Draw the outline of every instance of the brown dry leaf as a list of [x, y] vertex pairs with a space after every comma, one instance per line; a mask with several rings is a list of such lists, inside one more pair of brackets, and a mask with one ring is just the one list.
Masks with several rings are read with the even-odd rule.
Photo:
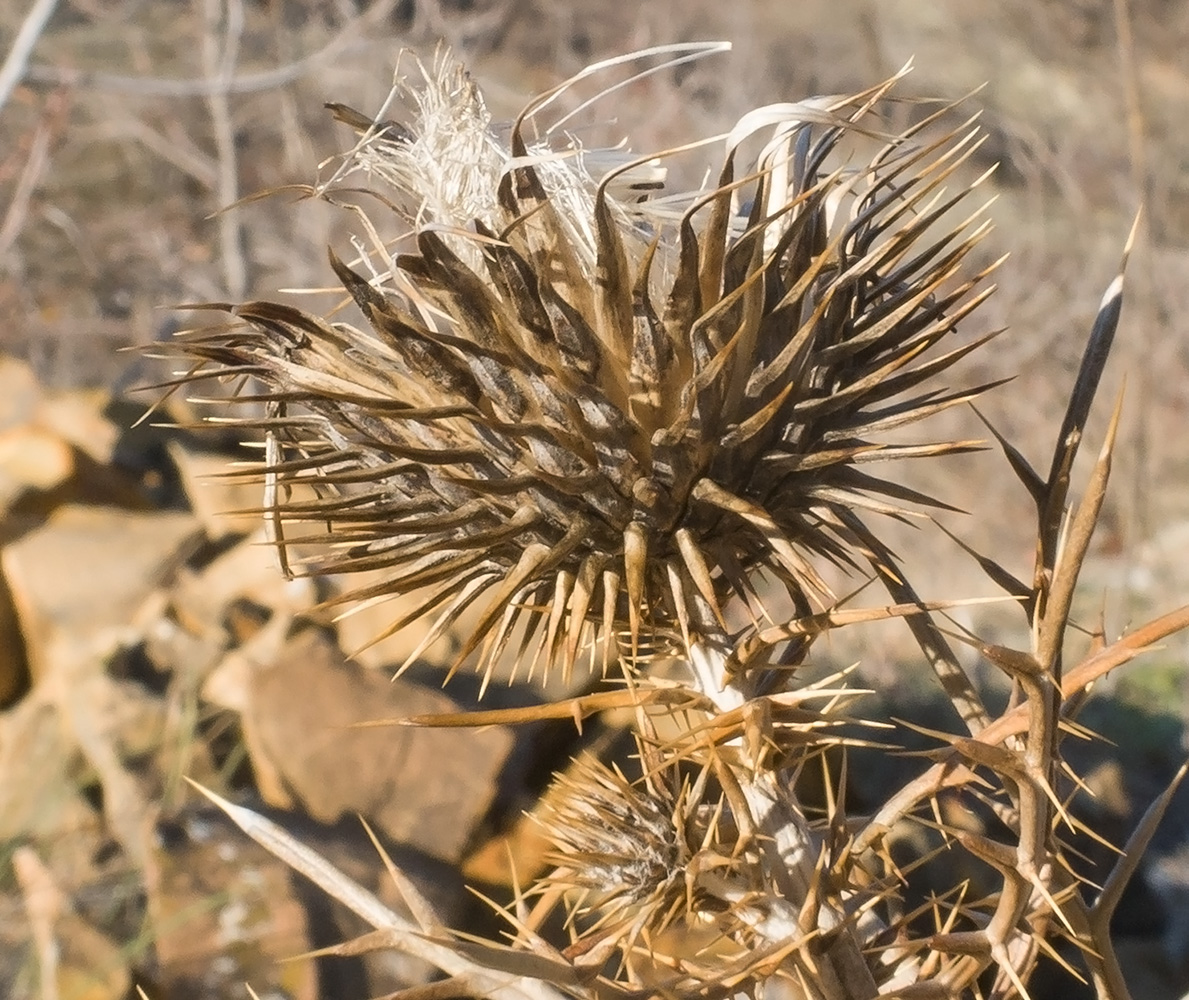
[[28, 366], [14, 359], [0, 356], [0, 483], [0, 513], [9, 515], [0, 536], [8, 540], [40, 522], [56, 507], [71, 500], [143, 508], [145, 502], [133, 484], [110, 464], [120, 432], [101, 413], [108, 400], [107, 392], [46, 392], [40, 388]]
[[74, 472], [73, 448], [54, 432], [35, 425], [24, 425], [0, 431], [0, 511], [9, 511], [30, 491], [51, 491], [69, 478]]
[[347, 660], [329, 637], [318, 629], [304, 629], [296, 634], [271, 662], [253, 662], [244, 722], [254, 765], [271, 766], [312, 816], [328, 823], [347, 813], [361, 813], [389, 837], [420, 848], [443, 860], [456, 861], [495, 796], [496, 777], [513, 744], [510, 732], [501, 728], [467, 732], [389, 728], [353, 729], [354, 724], [382, 717], [455, 711], [457, 706], [445, 695], [403, 680], [393, 681]]
[[151, 881], [155, 874], [150, 870], [152, 856], [150, 846], [160, 805], [151, 801], [137, 779], [125, 766], [121, 749], [121, 737], [132, 727], [121, 724], [133, 720], [126, 706], [134, 708], [129, 700], [130, 691], [120, 687], [98, 669], [59, 694], [59, 710], [83, 757], [96, 774], [103, 789], [103, 811], [109, 830], [119, 843], [126, 857]]
[[34, 695], [0, 716], [0, 841], [10, 841], [17, 838], [51, 836], [70, 826], [69, 818], [79, 807], [76, 773], [76, 751], [74, 742], [61, 723], [57, 707]]
[[92, 772], [103, 788], [103, 812], [109, 832], [118, 841], [127, 859], [142, 872], [150, 861], [148, 848], [157, 812], [134, 775], [125, 766], [124, 759], [158, 747], [165, 722], [163, 706], [153, 698], [107, 676], [99, 666], [84, 664], [73, 677], [65, 672], [38, 685], [19, 705], [0, 717], [0, 840], [34, 837], [57, 838], [77, 823], [79, 814], [91, 811], [81, 803], [80, 788]]
[[316, 603], [316, 589], [309, 579], [286, 580], [279, 571], [275, 550], [267, 543], [261, 530], [233, 546], [198, 572], [183, 572], [172, 593], [172, 605], [178, 621], [193, 633], [201, 635], [211, 628], [221, 628], [228, 608], [236, 600], [245, 599], [272, 611], [301, 612], [310, 609]]
[[139, 487], [113, 466], [102, 464], [66, 436], [37, 423], [0, 432], [0, 512], [4, 515], [0, 543], [9, 542], [38, 527], [57, 510], [66, 504], [104, 505], [136, 511], [148, 509], [148, 502]]
[[103, 413], [110, 400], [110, 394], [104, 390], [76, 391], [48, 393], [37, 411], [37, 424], [58, 434], [99, 465], [104, 466], [111, 464], [121, 431]]
[[[201, 692], [205, 700], [247, 718], [252, 704], [252, 681], [256, 664], [272, 664], [279, 660], [293, 622], [292, 614], [275, 613], [266, 625], [240, 645], [231, 649], [204, 681]], [[252, 762], [256, 788], [265, 801], [280, 808], [291, 809], [295, 803], [287, 788], [285, 778], [274, 755], [260, 743], [260, 734], [255, 726], [244, 725], [244, 743]]]
[[170, 674], [188, 690], [199, 680], [207, 676], [223, 656], [227, 642], [226, 635], [214, 627], [204, 628], [199, 633], [186, 628], [171, 614], [163, 613], [146, 629], [145, 652], [158, 671]]
[[76, 446], [102, 466], [108, 464], [119, 438], [119, 430], [102, 414], [112, 396], [105, 390], [84, 390], [54, 391], [43, 388], [30, 366], [18, 359], [0, 354], [0, 432], [34, 426]]
[[0, 560], [12, 593], [35, 685], [12, 718], [19, 721], [0, 745], [0, 779], [10, 798], [11, 821], [28, 830], [41, 826], [48, 801], [51, 816], [64, 810], [75, 795], [83, 761], [102, 784], [104, 817], [129, 861], [151, 879], [149, 844], [156, 812], [135, 777], [125, 768], [123, 751], [139, 753], [158, 742], [162, 724], [160, 708], [153, 699], [129, 697], [134, 690], [112, 680], [104, 671], [118, 645], [138, 640], [161, 599], [160, 586], [196, 536], [195, 519], [184, 514], [139, 514], [117, 509], [68, 505], [55, 512], [47, 522], [5, 548]]

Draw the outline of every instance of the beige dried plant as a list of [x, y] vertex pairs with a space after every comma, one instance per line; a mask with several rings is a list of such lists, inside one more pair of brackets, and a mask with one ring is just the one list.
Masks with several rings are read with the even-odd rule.
[[[1061, 740], [1090, 683], [1189, 620], [1186, 608], [1081, 655], [1065, 646], [1072, 594], [1107, 483], [1118, 411], [1081, 501], [1070, 504], [1070, 471], [1120, 311], [1122, 277], [1106, 293], [1046, 476], [999, 440], [1037, 509], [1037, 560], [1028, 580], [981, 556], [979, 561], [1028, 617], [1030, 649], [973, 644], [1017, 686], [1011, 707], [993, 719], [931, 614], [956, 602], [924, 602], [880, 536], [881, 519], [917, 517], [943, 500], [914, 491], [871, 465], [975, 450], [975, 440], [905, 443], [901, 428], [972, 400], [990, 386], [948, 388], [938, 379], [993, 334], [969, 335], [965, 323], [991, 290], [971, 252], [988, 231], [977, 186], [959, 181], [980, 141], [976, 124], [945, 104], [888, 133], [894, 78], [862, 93], [757, 108], [723, 136], [647, 156], [583, 149], [556, 107], [584, 84], [629, 65], [663, 68], [721, 46], [663, 47], [595, 66], [531, 104], [508, 131], [495, 128], [474, 83], [444, 55], [393, 91], [401, 123], [329, 106], [360, 138], [307, 193], [343, 203], [361, 188], [374, 200], [348, 203], [361, 225], [351, 252], [330, 262], [363, 321], [334, 320], [275, 303], [216, 304], [231, 320], [178, 338], [192, 369], [179, 382], [215, 377], [238, 384], [243, 426], [266, 434], [263, 511], [287, 572], [335, 574], [382, 570], [384, 582], [347, 593], [348, 605], [416, 593], [415, 605], [389, 628], [419, 630], [412, 662], [444, 632], [469, 622], [456, 667], [473, 661], [486, 676], [509, 650], [526, 672], [591, 670], [620, 678], [625, 689], [572, 702], [576, 717], [609, 703], [636, 707], [641, 783], [591, 760], [557, 783], [544, 813], [555, 865], [508, 909], [509, 941], [483, 944], [449, 934], [406, 886], [419, 927], [408, 925], [260, 818], [226, 805], [237, 822], [376, 924], [379, 943], [424, 954], [465, 994], [591, 998], [760, 996], [816, 998], [1022, 996], [1040, 954], [1056, 955], [1107, 997], [1127, 996], [1106, 926], [1143, 843], [1132, 845], [1101, 890], [1080, 883], [1066, 857]], [[932, 765], [869, 816], [849, 815], [841, 793], [815, 814], [797, 798], [793, 776], [887, 732], [864, 732], [844, 676], [806, 685], [798, 671], [815, 639], [839, 627], [903, 616], [966, 730], [940, 738]], [[904, 904], [915, 870], [897, 868], [887, 846], [891, 830], [913, 822], [937, 830], [945, 845], [994, 875], [990, 892], [965, 882], [915, 910]], [[724, 148], [714, 183], [684, 194], [661, 189], [669, 156]], [[851, 609], [826, 584], [825, 563], [880, 580], [891, 603]], [[947, 826], [936, 802], [959, 789], [998, 820], [996, 837]], [[687, 664], [686, 681], [659, 680], [652, 664], [661, 657]], [[654, 721], [667, 712], [683, 719], [681, 739], [660, 739]], [[563, 912], [568, 941], [546, 939], [553, 912]], [[485, 711], [454, 723], [492, 724], [513, 716]]]

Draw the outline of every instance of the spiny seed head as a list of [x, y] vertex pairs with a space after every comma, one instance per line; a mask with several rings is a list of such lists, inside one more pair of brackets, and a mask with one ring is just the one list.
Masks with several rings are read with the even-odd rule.
[[620, 908], [684, 893], [684, 867], [689, 858], [675, 812], [675, 801], [657, 790], [634, 786], [620, 774], [592, 758], [581, 759], [571, 775], [561, 775], [546, 801], [545, 830], [554, 847], [550, 859], [558, 868], [549, 881], [584, 890], [605, 910], [612, 902]]
[[[532, 105], [501, 141], [470, 79], [444, 63], [425, 73], [408, 122], [368, 130], [335, 177], [365, 170], [394, 216], [411, 221], [405, 252], [392, 256], [373, 215], [352, 265], [331, 254], [331, 266], [367, 322], [360, 327], [265, 301], [226, 307], [239, 322], [183, 337], [184, 351], [221, 376], [248, 376], [265, 389], [242, 396], [267, 410], [243, 421], [268, 433], [265, 510], [282, 550], [301, 539], [295, 524], [325, 526], [313, 573], [384, 570], [385, 581], [353, 597], [419, 593], [415, 608], [392, 628], [432, 615], [420, 652], [471, 608], [475, 618], [458, 661], [479, 650], [489, 665], [519, 627], [548, 663], [568, 669], [593, 644], [688, 646], [693, 635], [745, 629], [764, 618], [774, 584], [800, 615], [833, 600], [814, 563], [821, 558], [845, 566], [884, 558], [856, 510], [897, 514], [931, 499], [864, 471], [869, 461], [967, 451], [973, 443], [889, 444], [887, 432], [970, 398], [979, 390], [947, 392], [929, 381], [977, 345], [928, 354], [985, 296], [983, 274], [961, 277], [962, 264], [985, 229], [977, 210], [955, 226], [950, 211], [971, 192], [943, 186], [978, 143], [969, 127], [945, 133], [938, 115], [899, 135], [879, 134], [875, 114], [892, 82], [859, 95], [763, 108], [744, 117], [728, 138], [715, 187], [688, 195], [639, 201], [661, 175], [661, 154], [637, 160], [527, 143], [548, 101]], [[743, 155], [762, 131], [771, 135], [756, 155]]]

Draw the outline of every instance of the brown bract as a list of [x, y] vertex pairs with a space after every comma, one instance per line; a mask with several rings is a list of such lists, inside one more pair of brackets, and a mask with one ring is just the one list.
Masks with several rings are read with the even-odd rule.
[[[858, 95], [753, 111], [730, 135], [714, 188], [637, 205], [632, 180], [670, 154], [629, 160], [594, 179], [589, 172], [604, 161], [575, 147], [557, 154], [527, 142], [547, 100], [529, 107], [500, 147], [473, 86], [440, 67], [417, 96], [420, 120], [364, 133], [352, 166], [409, 188], [381, 191], [389, 206], [409, 205], [411, 251], [383, 261], [384, 248], [349, 265], [331, 253], [334, 270], [367, 322], [359, 327], [265, 301], [225, 307], [236, 321], [183, 336], [182, 349], [206, 374], [242, 379], [242, 400], [265, 408], [242, 422], [267, 433], [265, 506], [281, 550], [312, 539], [321, 553], [300, 572], [333, 573], [385, 569], [384, 582], [347, 596], [351, 602], [418, 590], [424, 597], [389, 630], [434, 616], [415, 656], [470, 611], [459, 663], [478, 650], [487, 669], [515, 634], [549, 666], [569, 671], [583, 654], [689, 647], [692, 631], [746, 632], [767, 619], [773, 587], [799, 617], [832, 606], [833, 597], [814, 563], [874, 564], [891, 579], [898, 573], [857, 512], [899, 515], [935, 500], [865, 471], [870, 462], [970, 450], [976, 442], [890, 443], [888, 432], [971, 398], [985, 387], [947, 391], [934, 378], [986, 339], [965, 338], [949, 351], [932, 351], [987, 294], [985, 272], [959, 277], [959, 268], [987, 227], [976, 210], [953, 212], [973, 189], [944, 190], [945, 181], [978, 145], [975, 129], [941, 130], [935, 115], [895, 136], [876, 131], [890, 82]], [[456, 145], [473, 159], [460, 165], [442, 145], [442, 115], [460, 122]], [[476, 186], [466, 171], [489, 171], [492, 204], [449, 192]], [[372, 214], [367, 229], [377, 235], [401, 217]]]

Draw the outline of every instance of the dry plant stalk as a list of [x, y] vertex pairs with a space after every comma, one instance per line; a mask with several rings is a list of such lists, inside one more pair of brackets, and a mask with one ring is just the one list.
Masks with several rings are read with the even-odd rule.
[[[1040, 954], [1057, 954], [1107, 998], [1127, 996], [1106, 925], [1163, 804], [1100, 891], [1082, 885], [1067, 862], [1061, 741], [1092, 681], [1189, 621], [1184, 607], [1074, 662], [1064, 643], [1075, 585], [1107, 485], [1119, 408], [1081, 500], [1072, 503], [1070, 473], [1121, 308], [1122, 276], [1106, 292], [1046, 475], [991, 429], [1036, 507], [1036, 563], [1027, 581], [982, 555], [979, 563], [1026, 613], [1032, 644], [1018, 650], [971, 642], [1013, 681], [1019, 698], [993, 719], [932, 615], [953, 603], [923, 601], [872, 524], [946, 505], [868, 470], [869, 463], [969, 452], [979, 441], [906, 444], [889, 432], [972, 400], [990, 386], [947, 390], [936, 379], [990, 337], [957, 334], [991, 289], [967, 259], [988, 228], [973, 185], [953, 184], [980, 141], [973, 118], [953, 130], [950, 105], [889, 136], [880, 117], [896, 78], [861, 93], [757, 108], [724, 136], [646, 157], [584, 149], [564, 132], [556, 98], [597, 74], [652, 59], [652, 72], [721, 46], [666, 47], [597, 65], [533, 102], [501, 139], [472, 81], [444, 55], [393, 94], [411, 106], [400, 124], [330, 105], [361, 137], [308, 194], [341, 202], [363, 188], [376, 200], [348, 205], [361, 224], [350, 263], [331, 253], [331, 266], [366, 322], [361, 327], [269, 302], [209, 305], [232, 319], [179, 337], [192, 368], [177, 384], [212, 377], [239, 382], [243, 427], [266, 433], [263, 510], [287, 573], [385, 572], [384, 583], [345, 596], [349, 604], [417, 592], [418, 604], [390, 629], [422, 628], [417, 655], [470, 612], [474, 619], [458, 658], [489, 673], [510, 648], [526, 672], [592, 670], [620, 678], [626, 689], [563, 706], [578, 715], [611, 701], [636, 706], [641, 783], [590, 760], [552, 792], [553, 871], [517, 894], [503, 944], [453, 937], [416, 898], [420, 933], [246, 810], [228, 806], [239, 823], [376, 925], [373, 945], [427, 952], [462, 993], [586, 998], [776, 996], [816, 998], [1022, 996]], [[820, 636], [858, 622], [903, 616], [966, 728], [940, 738], [933, 765], [868, 816], [850, 815], [840, 794], [819, 817], [797, 800], [792, 776], [856, 739], [845, 677], [805, 686], [797, 671]], [[963, 882], [914, 911], [903, 902], [915, 874], [893, 864], [887, 834], [902, 823], [924, 824], [994, 878]], [[717, 183], [686, 195], [662, 194], [666, 157], [725, 141]], [[822, 579], [821, 561], [873, 575], [890, 595], [886, 607], [850, 609]], [[995, 838], [941, 823], [938, 797], [958, 789], [998, 819]], [[685, 684], [654, 680], [654, 663], [675, 657], [689, 665]], [[661, 741], [654, 722], [666, 712], [688, 721], [679, 740]], [[548, 942], [543, 929], [561, 907], [569, 941]], [[487, 725], [505, 718], [487, 711], [437, 723]], [[295, 544], [322, 554], [299, 566], [288, 554]]]

